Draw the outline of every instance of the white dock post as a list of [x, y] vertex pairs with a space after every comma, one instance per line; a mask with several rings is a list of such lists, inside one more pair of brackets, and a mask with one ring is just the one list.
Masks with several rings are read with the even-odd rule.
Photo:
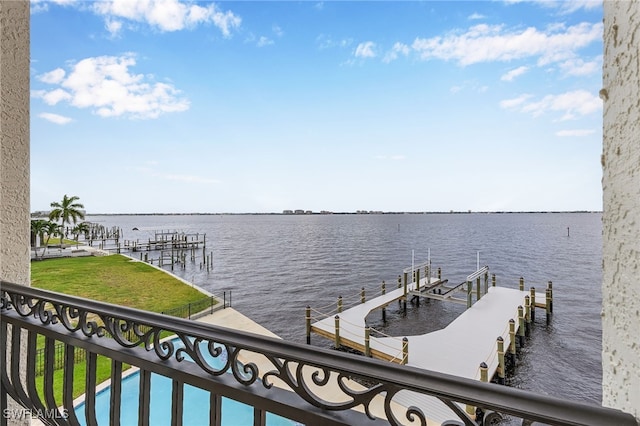
[[522, 277], [520, 277], [519, 284], [519, 289], [520, 291], [524, 291], [524, 278]]
[[337, 314], [334, 318], [335, 322], [335, 334], [334, 332], [335, 340], [334, 345], [335, 349], [339, 349], [340, 347], [340, 318]]

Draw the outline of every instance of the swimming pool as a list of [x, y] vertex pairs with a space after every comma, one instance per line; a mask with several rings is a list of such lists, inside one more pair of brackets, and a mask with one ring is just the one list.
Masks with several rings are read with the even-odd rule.
[[[154, 425], [170, 425], [171, 413], [172, 379], [152, 373], [151, 378], [150, 409], [150, 415], [149, 424]], [[183, 425], [209, 425], [209, 392], [189, 385], [185, 385], [183, 401]], [[121, 395], [121, 411], [120, 422], [121, 426], [138, 425], [139, 371], [131, 374], [122, 380]], [[253, 407], [227, 398], [222, 398], [222, 426], [253, 425]], [[96, 394], [96, 417], [99, 425], [109, 425], [110, 407], [110, 386]], [[267, 413], [266, 422], [267, 426], [299, 426], [301, 424], [271, 413]], [[225, 362], [223, 353], [222, 359], [211, 357], [206, 350], [206, 343], [201, 343], [203, 352], [209, 364], [221, 368]], [[80, 403], [75, 408], [75, 413], [81, 425], [86, 426], [84, 403]], [[176, 348], [183, 345], [178, 338], [172, 340]], [[190, 357], [185, 356], [185, 360], [191, 361]]]

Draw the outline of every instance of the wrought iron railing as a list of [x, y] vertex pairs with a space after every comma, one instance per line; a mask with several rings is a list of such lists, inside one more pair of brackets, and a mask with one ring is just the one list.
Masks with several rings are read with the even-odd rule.
[[[207, 410], [210, 425], [220, 425], [222, 421], [222, 398], [229, 398], [252, 406], [254, 425], [266, 425], [266, 413], [270, 412], [307, 425], [366, 425], [414, 423], [424, 425], [432, 418], [431, 404], [437, 402], [449, 412], [451, 421], [438, 422], [447, 425], [475, 425], [492, 421], [501, 416], [558, 425], [605, 425], [638, 426], [634, 417], [617, 410], [562, 400], [489, 383], [484, 383], [406, 366], [401, 366], [346, 353], [307, 346], [196, 322], [17, 285], [2, 281], [0, 312], [2, 316], [0, 351], [3, 408], [11, 397], [46, 424], [76, 425], [82, 416], [87, 424], [96, 424], [96, 361], [98, 354], [111, 359], [110, 416], [104, 423], [119, 425], [122, 403], [122, 365], [126, 363], [139, 368], [138, 425], [150, 424], [151, 373], [171, 378], [171, 415], [167, 423], [181, 426], [183, 419], [185, 384], [208, 391], [208, 397], [200, 409]], [[78, 348], [87, 351], [85, 372], [83, 376], [85, 397], [82, 410], [73, 408], [74, 366], [74, 354]], [[53, 369], [55, 356], [55, 340], [65, 344], [61, 402], [54, 395]], [[41, 388], [36, 385], [35, 357], [37, 336], [45, 335], [45, 362], [44, 383]], [[466, 406], [478, 407], [478, 420], [471, 418], [466, 412]], [[177, 335], [177, 341], [164, 341], [160, 338], [168, 332]], [[6, 424], [11, 411], [3, 411], [2, 424]], [[401, 404], [414, 396], [417, 405]]]

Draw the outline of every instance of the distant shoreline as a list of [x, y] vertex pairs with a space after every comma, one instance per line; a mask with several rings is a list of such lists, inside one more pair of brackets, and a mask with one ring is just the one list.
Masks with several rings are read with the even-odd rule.
[[281, 216], [317, 216], [340, 215], [402, 215], [406, 214], [413, 215], [442, 215], [459, 214], [463, 215], [478, 214], [554, 214], [573, 213], [584, 214], [602, 213], [602, 211], [577, 210], [575, 211], [473, 211], [469, 212], [457, 211], [451, 211], [447, 212], [443, 211], [407, 212], [322, 212], [300, 213], [253, 213], [249, 212], [243, 213], [200, 213], [196, 212], [184, 213], [122, 213], [86, 213], [86, 216], [196, 216], [194, 215], [209, 216], [238, 215], [249, 215], [268, 216], [272, 215]]

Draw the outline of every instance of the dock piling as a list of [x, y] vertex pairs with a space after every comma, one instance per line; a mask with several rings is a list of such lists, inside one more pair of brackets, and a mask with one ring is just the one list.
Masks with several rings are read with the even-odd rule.
[[550, 299], [549, 303], [550, 307], [549, 310], [551, 314], [553, 311], [553, 285], [552, 281], [548, 281], [547, 290], [548, 288], [549, 294], [549, 299]]
[[520, 291], [524, 291], [524, 278], [522, 277], [520, 277], [519, 284], [519, 289]]
[[339, 334], [340, 328], [340, 318], [337, 314], [334, 318], [335, 322], [335, 338], [334, 345], [335, 349], [339, 349], [340, 347], [340, 332]]
[[530, 331], [531, 323], [531, 311], [530, 296], [528, 295], [526, 296], [525, 297], [525, 323], [526, 327], [525, 332], [526, 335], [529, 335]]
[[492, 274], [492, 286], [495, 287], [496, 287], [496, 275], [494, 274]]
[[307, 305], [305, 310], [306, 330], [306, 343], [309, 345], [311, 342], [311, 309], [309, 305]]
[[402, 364], [405, 365], [408, 363], [408, 355], [409, 357], [408, 350], [408, 339], [407, 337], [403, 337], [402, 342], [402, 356], [403, 356], [402, 360]]
[[471, 281], [467, 281], [467, 309], [471, 308], [472, 304], [472, 283]]
[[532, 308], [531, 311], [531, 322], [534, 323], [535, 321], [536, 298], [535, 293], [535, 287], [530, 288], [530, 303]]
[[518, 306], [518, 338], [520, 348], [524, 347], [525, 330], [525, 326], [524, 309], [522, 305]]
[[480, 277], [477, 277], [476, 282], [476, 301], [480, 300], [482, 296], [481, 291], [481, 281]]
[[[386, 305], [382, 307], [382, 318], [383, 322], [386, 322]], [[382, 287], [381, 291], [382, 295], [385, 295], [386, 293], [386, 285], [384, 279], [382, 282]]]
[[487, 383], [488, 381], [488, 365], [484, 362], [483, 361], [480, 365], [480, 380], [483, 382]]
[[361, 303], [364, 304], [365, 302], [365, 287], [363, 287], [362, 286], [360, 295]]
[[340, 313], [342, 312], [343, 303], [342, 300], [342, 296], [339, 296], [337, 300], [337, 312]]
[[516, 358], [516, 339], [515, 324], [515, 320], [510, 318], [509, 323], [509, 331], [510, 339], [509, 348], [509, 352], [511, 360], [513, 366], [515, 366]]
[[364, 341], [365, 349], [365, 356], [367, 357], [371, 357], [370, 346], [370, 327], [366, 326], [364, 331], [365, 331]]
[[504, 344], [504, 340], [501, 336], [497, 336], [497, 344], [498, 366], [498, 372], [497, 370], [498, 377], [498, 381], [501, 385], [505, 383], [505, 361]]

